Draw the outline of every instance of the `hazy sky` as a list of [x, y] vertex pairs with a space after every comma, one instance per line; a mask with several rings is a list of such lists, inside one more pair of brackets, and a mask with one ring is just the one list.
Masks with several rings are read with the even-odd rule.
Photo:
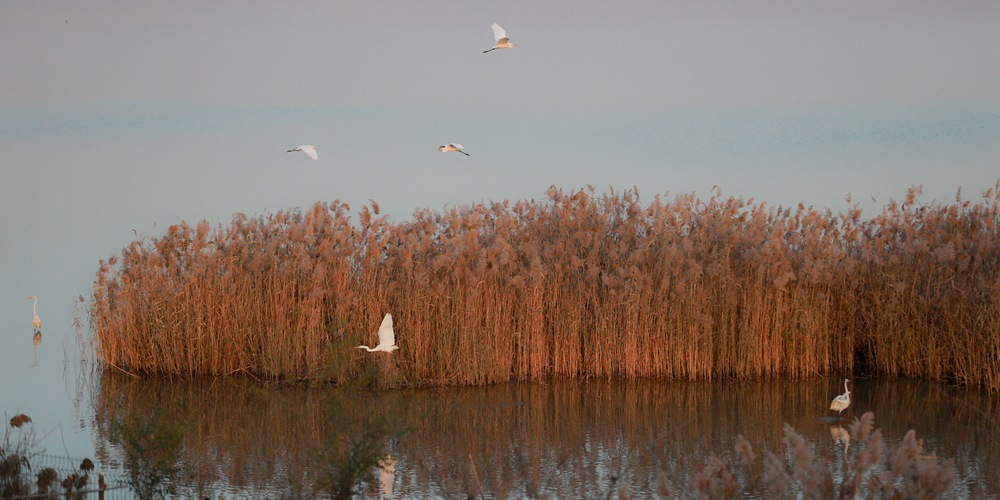
[[[276, 2], [145, 2], [9, 0], [0, 3], [0, 287], [0, 325], [22, 321], [25, 297], [34, 293], [54, 302], [86, 292], [99, 260], [126, 246], [135, 230], [150, 237], [181, 220], [226, 223], [234, 212], [263, 213], [341, 198], [355, 210], [372, 198], [396, 219], [406, 219], [418, 208], [507, 199], [544, 198], [547, 187], [639, 188], [642, 198], [695, 191], [704, 198], [716, 184], [726, 193], [787, 205], [799, 202], [841, 210], [848, 192], [870, 213], [915, 184], [924, 184], [925, 199], [950, 200], [960, 186], [968, 197], [977, 197], [1000, 177], [1000, 1], [684, 2], [469, 1]], [[501, 24], [518, 47], [481, 54], [494, 43], [490, 23]], [[285, 150], [305, 143], [318, 145], [319, 161]], [[472, 156], [438, 153], [437, 145], [460, 142]]]

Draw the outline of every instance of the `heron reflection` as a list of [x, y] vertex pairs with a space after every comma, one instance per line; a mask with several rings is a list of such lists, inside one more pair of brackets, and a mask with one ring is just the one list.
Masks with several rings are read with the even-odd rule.
[[395, 469], [396, 459], [392, 454], [387, 454], [380, 464], [379, 471], [379, 476], [382, 493], [383, 498], [392, 498], [393, 494], [393, 487], [395, 479]]
[[34, 352], [33, 353], [33, 361], [32, 368], [37, 367], [37, 349], [41, 342], [42, 338], [42, 334], [40, 330], [35, 330], [33, 337]]
[[834, 445], [841, 444], [844, 446], [844, 455], [846, 460], [847, 453], [850, 443], [850, 433], [841, 426], [831, 426], [830, 429], [831, 436], [836, 444]]

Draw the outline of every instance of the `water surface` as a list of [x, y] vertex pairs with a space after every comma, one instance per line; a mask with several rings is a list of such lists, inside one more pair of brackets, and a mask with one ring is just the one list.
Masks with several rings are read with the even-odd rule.
[[856, 379], [850, 407], [839, 420], [827, 408], [832, 397], [843, 390], [838, 380], [730, 382], [586, 381], [379, 392], [255, 383], [247, 380], [198, 379], [193, 381], [147, 380], [107, 372], [92, 379], [92, 401], [80, 408], [91, 428], [98, 459], [108, 467], [128, 475], [127, 444], [119, 431], [171, 436], [179, 445], [148, 441], [149, 452], [169, 454], [166, 461], [181, 464], [172, 479], [185, 493], [212, 496], [235, 494], [313, 495], [327, 491], [354, 446], [371, 432], [393, 461], [392, 468], [366, 473], [365, 496], [376, 497], [390, 489], [392, 497], [463, 497], [481, 492], [488, 497], [505, 498], [556, 494], [559, 498], [596, 497], [625, 485], [633, 495], [654, 496], [662, 475], [676, 491], [685, 491], [713, 453], [727, 463], [750, 493], [759, 493], [759, 470], [739, 467], [733, 449], [737, 434], [747, 437], [759, 454], [770, 450], [785, 458], [782, 427], [787, 422], [810, 443], [819, 460], [827, 463], [838, 481], [861, 445], [840, 440], [852, 420], [868, 410], [876, 414], [876, 427], [884, 431], [889, 450], [894, 450], [907, 430], [915, 429], [929, 455], [954, 459], [960, 478], [954, 489], [957, 494], [977, 496], [996, 493], [1000, 484], [1000, 443], [996, 399], [975, 391], [937, 383]]

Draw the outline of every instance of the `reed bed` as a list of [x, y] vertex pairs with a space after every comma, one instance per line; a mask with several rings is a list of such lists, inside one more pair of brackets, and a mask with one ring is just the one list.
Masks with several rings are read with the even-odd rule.
[[[711, 379], [776, 377], [801, 378], [837, 373], [863, 373], [947, 380], [1000, 392], [1000, 181], [977, 201], [921, 202], [919, 187], [866, 218], [858, 203], [839, 214], [804, 206], [778, 207], [715, 192], [705, 201], [692, 194], [641, 201], [637, 189], [599, 194], [592, 187], [569, 192], [551, 187], [545, 200], [466, 205], [441, 211], [417, 210], [410, 221], [396, 222], [381, 214], [376, 201], [361, 208], [354, 223], [350, 207], [339, 201], [254, 217], [237, 214], [228, 225], [173, 224], [161, 238], [140, 238], [100, 265], [89, 306], [95, 351], [104, 364], [127, 372], [174, 375], [243, 374], [269, 379], [320, 380], [342, 384], [367, 377], [374, 385], [475, 385], [563, 377]], [[352, 346], [370, 342], [384, 313], [394, 314], [399, 350], [378, 363]]]

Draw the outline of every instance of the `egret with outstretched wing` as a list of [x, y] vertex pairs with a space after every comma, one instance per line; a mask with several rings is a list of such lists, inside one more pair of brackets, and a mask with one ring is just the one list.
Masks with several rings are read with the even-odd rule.
[[314, 160], [318, 160], [318, 156], [316, 147], [312, 145], [303, 145], [287, 151], [288, 152], [295, 152], [299, 151], [303, 152], [307, 155]]
[[395, 344], [395, 336], [393, 328], [393, 320], [391, 314], [387, 313], [383, 319], [378, 332], [379, 343], [374, 349], [365, 345], [356, 346], [357, 349], [364, 349], [370, 352], [382, 351], [390, 353], [399, 348]]
[[464, 147], [460, 144], [454, 143], [448, 143], [450, 144], [439, 146], [437, 149], [440, 151], [445, 153], [450, 152], [458, 152], [463, 154], [467, 156], [471, 156], [467, 153], [463, 151]]
[[483, 51], [485, 53], [498, 49], [506, 49], [514, 47], [515, 44], [511, 43], [504, 29], [497, 24], [493, 22], [492, 27], [496, 41], [496, 45], [490, 49]]

